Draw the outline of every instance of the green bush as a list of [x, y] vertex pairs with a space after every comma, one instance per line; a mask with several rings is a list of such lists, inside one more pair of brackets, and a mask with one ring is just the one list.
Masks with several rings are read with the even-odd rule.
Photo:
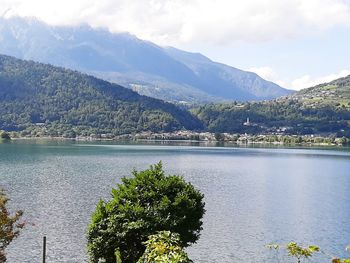
[[7, 208], [7, 204], [9, 200], [2, 189], [0, 189], [0, 262], [6, 262], [6, 255], [5, 250], [12, 241], [19, 236], [21, 230], [26, 224], [19, 222], [23, 214], [22, 210], [16, 211], [14, 215], [11, 215]]
[[172, 233], [169, 231], [161, 231], [156, 234], [149, 237], [148, 241], [145, 241], [146, 249], [143, 255], [139, 260], [138, 263], [151, 263], [155, 262], [160, 263], [188, 263], [192, 262], [188, 257], [188, 256], [181, 246], [180, 241], [180, 237], [177, 233]]
[[202, 218], [205, 212], [203, 199], [203, 195], [189, 183], [185, 182], [184, 178], [174, 175], [166, 176], [163, 170], [161, 162], [141, 172], [133, 171], [133, 178], [123, 178], [122, 183], [112, 190], [112, 199], [106, 203], [100, 200], [94, 213], [88, 229], [88, 253], [92, 262], [97, 262], [102, 259], [108, 262], [116, 262], [115, 251], [119, 251], [123, 263], [133, 263], [137, 261], [145, 251], [145, 243], [149, 236], [160, 231], [169, 231], [179, 234], [179, 243], [183, 248], [198, 240], [200, 232], [202, 228]]

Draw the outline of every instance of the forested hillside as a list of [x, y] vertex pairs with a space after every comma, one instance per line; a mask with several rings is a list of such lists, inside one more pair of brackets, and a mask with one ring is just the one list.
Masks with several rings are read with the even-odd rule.
[[110, 133], [115, 135], [143, 131], [169, 131], [178, 130], [183, 128], [192, 130], [202, 128], [201, 123], [188, 112], [180, 109], [173, 105], [159, 100], [139, 95], [131, 90], [90, 76], [73, 71], [44, 64], [21, 60], [6, 56], [0, 55], [0, 129], [11, 131], [25, 130], [29, 132], [34, 129], [39, 130], [46, 135], [74, 137], [76, 135], [84, 135]]
[[350, 76], [300, 91], [293, 95], [270, 101], [246, 103], [214, 104], [207, 105], [191, 110], [205, 125], [209, 131], [218, 132], [249, 133], [266, 133], [277, 132], [291, 134], [336, 134], [339, 136], [350, 136]]
[[0, 129], [8, 131], [21, 131], [22, 135], [39, 136], [61, 136], [68, 137], [108, 134], [112, 137], [115, 135], [145, 131], [162, 132], [169, 132], [183, 129], [203, 131], [258, 134], [276, 133], [289, 134], [333, 134], [350, 137], [350, 77], [344, 78], [325, 84], [310, 88], [289, 96], [270, 101], [257, 102], [218, 104], [210, 104], [193, 109], [192, 114], [173, 105], [159, 100], [143, 96], [123, 87], [77, 72], [44, 64], [21, 60], [6, 56], [0, 56]]

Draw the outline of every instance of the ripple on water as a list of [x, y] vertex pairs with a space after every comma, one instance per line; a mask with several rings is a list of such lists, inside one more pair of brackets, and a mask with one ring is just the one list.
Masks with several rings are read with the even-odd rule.
[[[25, 209], [25, 219], [31, 223], [11, 245], [8, 250], [8, 262], [40, 262], [43, 235], [47, 235], [48, 255], [48, 262], [86, 262], [85, 239], [85, 231], [91, 215], [99, 198], [109, 199], [111, 188], [117, 184], [123, 176], [129, 176], [132, 168], [143, 169], [161, 160], [167, 172], [184, 175], [185, 179], [191, 182], [205, 194], [206, 210], [202, 234], [198, 243], [187, 249], [194, 262], [290, 262], [287, 258], [266, 249], [265, 245], [272, 242], [285, 243], [292, 240], [316, 244], [333, 254], [346, 257], [345, 246], [349, 244], [350, 226], [348, 219], [350, 215], [350, 153], [345, 151], [301, 149], [260, 149], [193, 147], [134, 145], [109, 145], [75, 144], [62, 142], [57, 145], [50, 143], [35, 144], [27, 143], [0, 144], [0, 185], [7, 190], [12, 200], [10, 204], [13, 209]], [[313, 262], [326, 262], [323, 258], [315, 257]]]

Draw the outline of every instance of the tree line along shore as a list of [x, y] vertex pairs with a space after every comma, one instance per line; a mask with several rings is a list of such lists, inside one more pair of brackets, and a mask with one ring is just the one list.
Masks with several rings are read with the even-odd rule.
[[252, 144], [264, 144], [287, 145], [307, 145], [330, 146], [346, 146], [350, 145], [350, 138], [344, 137], [337, 137], [334, 135], [325, 136], [319, 135], [297, 135], [275, 134], [258, 134], [260, 135], [246, 134], [216, 133], [206, 132], [181, 131], [164, 133], [145, 132], [119, 135], [107, 134], [91, 134], [87, 136], [78, 136], [74, 134], [66, 133], [62, 134], [59, 136], [53, 136], [46, 134], [38, 133], [28, 134], [28, 133], [0, 131], [0, 140], [23, 139], [69, 139], [79, 141], [182, 141], [203, 143], [207, 142], [214, 143]]

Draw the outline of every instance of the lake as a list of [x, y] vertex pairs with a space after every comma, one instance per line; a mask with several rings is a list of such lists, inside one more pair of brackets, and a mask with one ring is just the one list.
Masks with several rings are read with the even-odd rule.
[[[283, 256], [285, 252], [276, 253], [264, 247], [269, 243], [285, 244], [293, 240], [307, 245], [314, 244], [319, 246], [330, 255], [350, 257], [350, 253], [344, 250], [350, 243], [350, 150], [345, 148], [335, 149], [250, 148], [190, 146], [175, 144], [154, 145], [97, 143], [86, 143], [24, 140], [0, 144], [0, 186], [6, 190], [11, 200], [10, 205], [12, 209], [25, 209], [25, 220], [29, 223], [18, 239], [11, 244], [8, 250], [8, 263], [41, 262], [42, 236], [47, 235], [47, 262], [83, 262], [87, 259], [85, 249], [85, 233], [91, 214], [100, 198], [109, 199], [111, 189], [125, 176], [130, 176], [132, 168], [145, 169], [161, 160], [167, 173], [182, 175], [205, 194], [206, 210], [202, 234], [198, 242], [186, 250], [194, 262], [224, 263], [233, 262], [294, 262]], [[310, 262], [331, 262], [330, 258], [322, 254], [313, 258]]]

